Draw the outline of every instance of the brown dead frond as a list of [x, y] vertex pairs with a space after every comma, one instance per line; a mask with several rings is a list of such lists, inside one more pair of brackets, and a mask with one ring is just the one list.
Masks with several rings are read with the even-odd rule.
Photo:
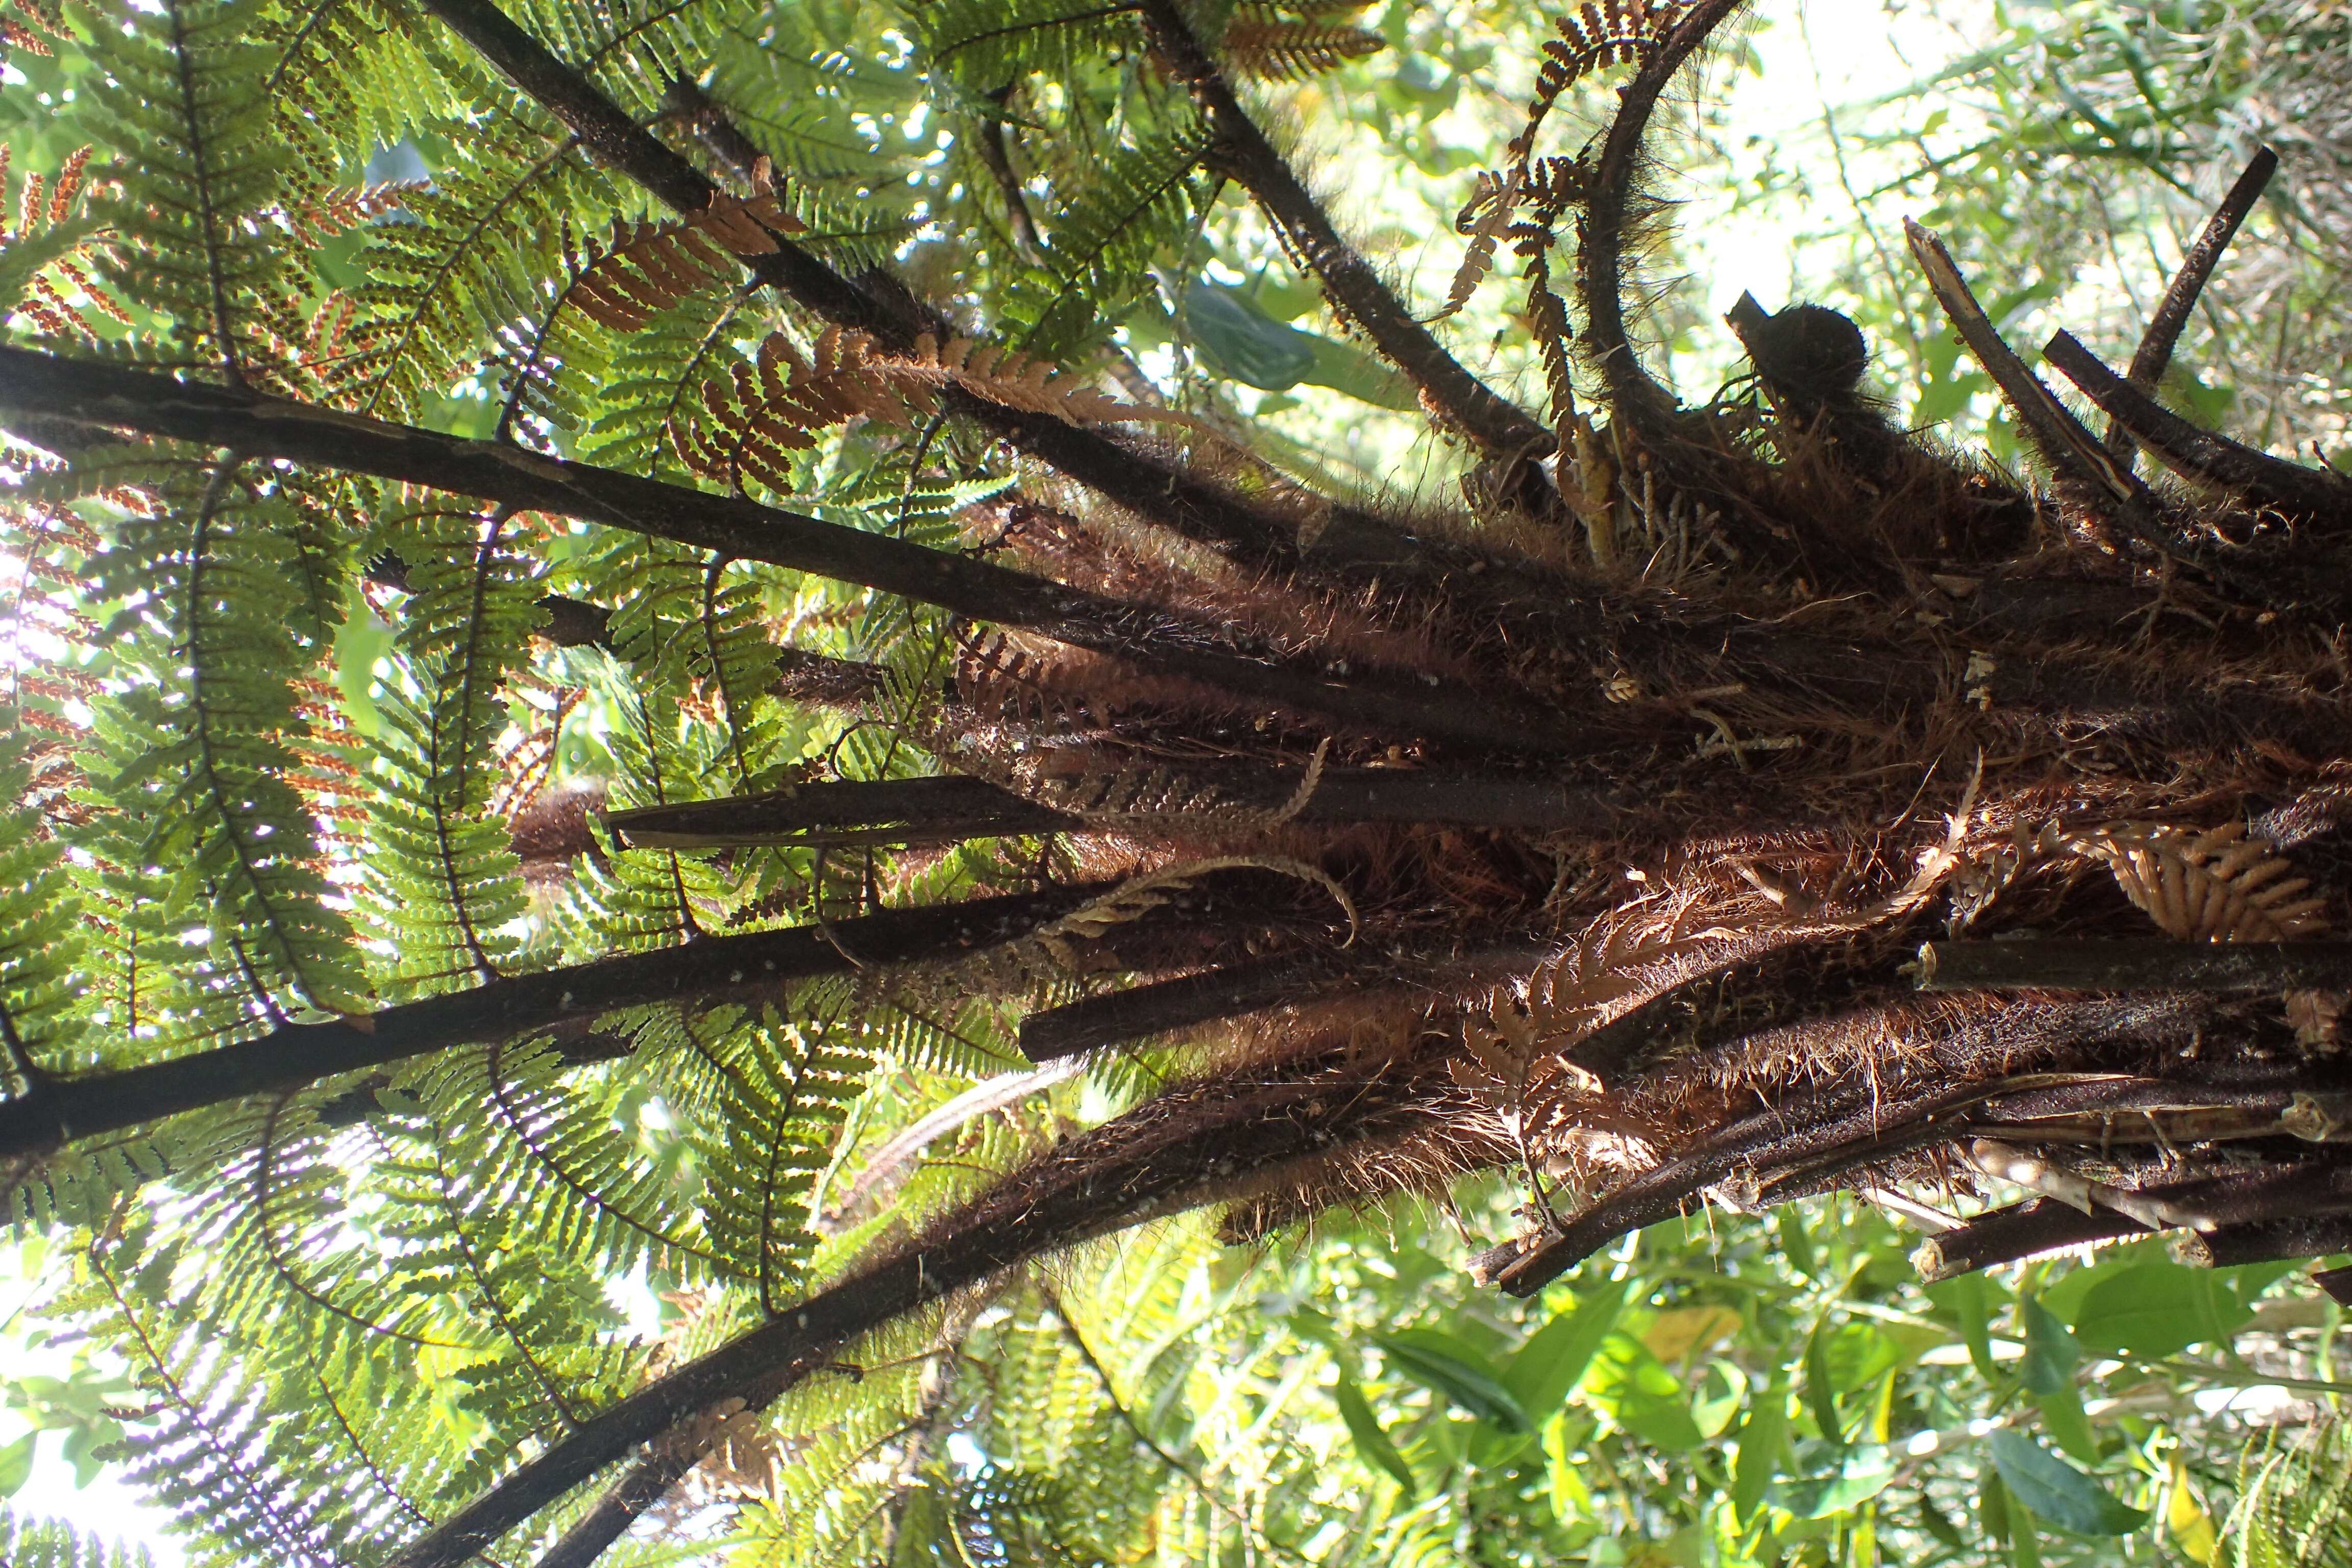
[[1339, 68], [1349, 62], [1374, 54], [1386, 47], [1386, 40], [1378, 33], [1359, 26], [1308, 21], [1241, 19], [1229, 24], [1219, 45], [1229, 69], [1241, 76], [1266, 80], [1290, 81]]
[[2308, 879], [2287, 875], [2294, 868], [2268, 840], [2250, 835], [2242, 821], [2200, 832], [2181, 827], [2116, 825], [2085, 837], [2084, 848], [2106, 864], [2126, 897], [2175, 939], [2192, 942], [2273, 942], [2314, 934], [2325, 927], [2325, 898], [2296, 898], [2311, 885]]
[[589, 245], [579, 258], [583, 264], [567, 300], [600, 323], [616, 331], [637, 331], [654, 315], [700, 289], [737, 279], [741, 258], [772, 253], [777, 247], [774, 233], [798, 233], [805, 226], [785, 211], [777, 195], [766, 193], [746, 199], [719, 194], [703, 211], [676, 223], [619, 223], [607, 242]]
[[764, 340], [753, 362], [737, 363], [707, 384], [694, 418], [672, 424], [672, 443], [689, 469], [739, 487], [747, 477], [778, 489], [789, 489], [791, 454], [814, 447], [817, 432], [861, 416], [902, 426], [938, 411], [941, 394], [950, 389], [1001, 406], [1045, 415], [1075, 426], [1138, 420], [1203, 428], [1193, 416], [1176, 410], [1123, 403], [1050, 363], [958, 335], [941, 345], [929, 331], [919, 336], [910, 355], [881, 354], [867, 335], [835, 327], [824, 331], [808, 355], [780, 332]]

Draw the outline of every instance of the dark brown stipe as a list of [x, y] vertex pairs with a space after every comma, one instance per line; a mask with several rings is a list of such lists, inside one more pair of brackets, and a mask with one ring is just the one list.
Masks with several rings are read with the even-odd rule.
[[571, 517], [897, 594], [977, 620], [1018, 626], [1223, 692], [1324, 715], [1376, 734], [1419, 733], [1474, 747], [1552, 754], [1575, 749], [1554, 720], [1425, 682], [1375, 675], [1342, 681], [1217, 647], [1216, 634], [1151, 607], [1116, 600], [987, 563], [761, 505], [539, 454], [211, 385], [13, 348], [0, 348], [0, 407], [32, 406], [55, 418], [236, 448], [253, 455], [397, 479], [556, 516]]
[[2158, 458], [2181, 475], [2237, 489], [2256, 504], [2270, 504], [2295, 517], [2339, 521], [2352, 518], [2352, 483], [2326, 471], [2288, 462], [2200, 428], [2167, 409], [2147, 394], [2117, 376], [2069, 333], [2061, 331], [2044, 346], [2044, 357]]
[[1325, 210], [1243, 107], [1225, 77], [1171, 0], [1140, 0], [1139, 9], [1153, 40], [1172, 75], [1189, 89], [1218, 138], [1212, 161], [1249, 192], [1336, 302], [1411, 380], [1446, 422], [1461, 429], [1488, 455], [1532, 462], [1552, 451], [1552, 433], [1529, 415], [1503, 399], [1454, 358], [1337, 230]]
[[[1088, 817], [1054, 808], [980, 779], [953, 775], [932, 778], [805, 784], [760, 795], [613, 813], [605, 818], [634, 847], [688, 848], [758, 843], [932, 843], [960, 838], [1087, 830]], [[1602, 798], [1586, 791], [1539, 779], [1466, 776], [1384, 769], [1335, 769], [1324, 773], [1294, 820], [1307, 824], [1392, 823], [1591, 833], [1609, 832], [1619, 816]], [[1297, 774], [1272, 773], [1261, 765], [1204, 763], [1182, 769], [1187, 784], [1213, 791], [1217, 805], [1204, 815], [1106, 818], [1100, 826], [1128, 836], [1200, 836], [1219, 831], [1216, 810], [1267, 810], [1283, 805], [1300, 781]]]
[[[2201, 291], [2239, 228], [2276, 171], [2279, 160], [2272, 147], [2260, 148], [2188, 250], [2143, 335], [2126, 373], [2126, 380], [2142, 391], [2153, 390], [2168, 367], [2180, 334]], [[2109, 454], [2126, 472], [2131, 471], [2137, 453], [2128, 428], [2112, 417], [2105, 440]]]
[[2139, 941], [2066, 941], [2048, 940], [1931, 942], [1921, 947], [1916, 984], [1925, 991], [2046, 989], [2093, 992], [2168, 991], [2251, 991], [2352, 987], [2352, 943], [2322, 942], [2204, 943], [2152, 938]]

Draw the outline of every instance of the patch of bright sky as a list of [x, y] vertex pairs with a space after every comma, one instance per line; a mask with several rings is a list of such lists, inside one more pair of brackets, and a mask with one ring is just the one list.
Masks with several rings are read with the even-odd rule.
[[[166, 1516], [150, 1507], [121, 1478], [118, 1467], [103, 1466], [85, 1487], [76, 1485], [76, 1468], [61, 1455], [66, 1432], [53, 1429], [38, 1435], [30, 1476], [5, 1505], [18, 1521], [58, 1520], [93, 1538], [146, 1547], [157, 1568], [181, 1568], [185, 1555], [179, 1543], [161, 1531]], [[0, 1247], [0, 1363], [7, 1384], [30, 1377], [70, 1378], [76, 1371], [73, 1348], [50, 1344], [26, 1312], [55, 1287], [67, 1260], [42, 1244]], [[0, 1405], [0, 1448], [17, 1442], [34, 1425], [18, 1403]]]

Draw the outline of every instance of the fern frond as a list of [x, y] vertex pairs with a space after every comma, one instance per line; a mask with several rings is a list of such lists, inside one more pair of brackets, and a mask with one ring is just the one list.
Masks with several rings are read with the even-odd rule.
[[283, 1018], [291, 1011], [364, 1012], [372, 1005], [349, 924], [331, 893], [313, 795], [340, 787], [310, 761], [327, 746], [297, 674], [313, 667], [328, 650], [286, 613], [287, 582], [302, 577], [299, 517], [283, 496], [260, 493], [235, 462], [205, 467], [141, 455], [120, 466], [101, 454], [85, 454], [76, 473], [120, 478], [143, 464], [153, 511], [118, 524], [113, 550], [100, 558], [100, 583], [111, 594], [144, 593], [152, 607], [118, 621], [119, 651], [128, 666], [121, 690], [93, 708], [91, 781], [141, 837], [91, 848], [143, 884], [131, 901], [155, 904], [206, 933], [205, 1034]]
[[0, 1559], [18, 1568], [152, 1568], [152, 1558], [143, 1545], [128, 1546], [99, 1540], [63, 1521], [21, 1519], [11, 1510], [0, 1507]]
[[2325, 928], [2325, 898], [2296, 898], [2311, 885], [2308, 879], [2288, 877], [2294, 867], [2266, 840], [2249, 834], [2242, 823], [2233, 822], [2201, 833], [2183, 828], [2116, 826], [2085, 837], [2084, 847], [2106, 864], [2126, 897], [2175, 939], [2195, 942], [2272, 942], [2313, 934]]
[[[53, 1071], [78, 1063], [79, 1040], [89, 1025], [79, 1005], [81, 912], [62, 867], [63, 847], [47, 833], [39, 812], [25, 803], [33, 773], [28, 763], [31, 738], [19, 729], [0, 730], [0, 1043], [5, 1046], [5, 1070], [13, 1080], [30, 1068]], [[0, 721], [12, 716], [0, 710]]]
[[370, 813], [365, 907], [381, 940], [380, 985], [406, 997], [497, 976], [513, 959], [519, 942], [509, 928], [525, 909], [509, 830], [492, 806], [501, 776], [492, 744], [508, 722], [507, 685], [527, 662], [539, 592], [527, 555], [530, 531], [499, 513], [486, 519], [446, 506], [403, 510], [384, 531], [384, 542], [406, 567], [407, 594], [388, 678], [377, 700], [382, 721]]
[[1292, 81], [1340, 68], [1350, 62], [1377, 53], [1387, 46], [1382, 35], [1362, 27], [1310, 21], [1244, 19], [1229, 23], [1219, 41], [1219, 51], [1231, 69], [1241, 76], [1266, 80]]
[[27, 175], [16, 197], [13, 224], [8, 212], [8, 147], [0, 146], [0, 322], [13, 313], [24, 315], [49, 337], [95, 342], [100, 331], [88, 312], [95, 311], [126, 326], [133, 320], [108, 288], [90, 274], [111, 237], [99, 216], [82, 213], [86, 169], [92, 149], [86, 146], [67, 156], [51, 183], [37, 171]]
[[2352, 1563], [2352, 1441], [2339, 1415], [2325, 1414], [2298, 1430], [2275, 1426], [2251, 1442], [2240, 1462], [2239, 1499], [2225, 1522], [2212, 1560], [2217, 1568], [2346, 1568]]
[[509, 124], [483, 127], [457, 122], [430, 128], [447, 136], [457, 154], [426, 188], [404, 195], [402, 211], [415, 222], [376, 222], [354, 262], [367, 281], [352, 291], [371, 321], [365, 353], [356, 362], [357, 380], [342, 400], [357, 411], [390, 418], [412, 418], [453, 381], [470, 374], [517, 321], [539, 321], [548, 307], [546, 279], [563, 276], [562, 241], [583, 213], [599, 213], [606, 191], [571, 143], [549, 141]]
[[1552, 105], [1575, 83], [1592, 71], [1615, 63], [1633, 64], [1644, 60], [1656, 51], [1681, 14], [1685, 0], [1604, 0], [1601, 5], [1586, 0], [1575, 13], [1554, 18], [1559, 37], [1546, 41], [1524, 129], [1512, 144], [1515, 158], [1523, 163], [1530, 157], [1537, 132]]
[[89, 135], [113, 155], [107, 173], [121, 193], [95, 205], [116, 237], [99, 266], [110, 286], [167, 321], [177, 355], [214, 369], [233, 384], [271, 376], [274, 357], [260, 303], [292, 293], [282, 236], [271, 217], [280, 203], [284, 159], [268, 129], [274, 107], [265, 87], [270, 53], [249, 37], [260, 0], [163, 0], [156, 7], [110, 5], [93, 13], [85, 30], [96, 72], [82, 115]]
[[1037, 71], [1054, 77], [1066, 76], [1076, 62], [1139, 41], [1139, 31], [1128, 7], [1098, 4], [1098, 0], [946, 0], [919, 8], [923, 58], [935, 83], [956, 80], [983, 92]]
[[689, 1023], [699, 1076], [708, 1075], [709, 1109], [696, 1143], [704, 1173], [701, 1211], [711, 1250], [728, 1271], [754, 1284], [763, 1311], [779, 1310], [802, 1279], [802, 1266], [816, 1244], [807, 1206], [818, 1175], [832, 1161], [834, 1141], [871, 1061], [835, 1017], [788, 1023], [772, 1005], [754, 1013], [725, 1007]]
[[940, 393], [950, 387], [1005, 407], [1043, 414], [1074, 426], [1145, 420], [1202, 428], [1198, 420], [1179, 411], [1122, 403], [1047, 362], [959, 336], [941, 345], [930, 332], [919, 334], [909, 357], [879, 356], [866, 335], [835, 327], [821, 334], [811, 354], [803, 355], [782, 333], [770, 335], [752, 361], [734, 363], [725, 379], [706, 382], [697, 418], [682, 428], [673, 426], [676, 451], [690, 469], [740, 489], [747, 479], [778, 491], [791, 490], [793, 455], [814, 448], [818, 431], [861, 416], [900, 427], [936, 409]]
[[1206, 210], [1213, 186], [1197, 174], [1213, 139], [1204, 126], [1192, 122], [1116, 149], [1099, 161], [1073, 196], [1044, 216], [1045, 234], [1042, 268], [1018, 277], [1005, 290], [999, 307], [1004, 323], [1019, 331], [1000, 331], [1029, 353], [1067, 358], [1127, 313], [1150, 286], [1150, 270], [1164, 251], [1179, 245]]

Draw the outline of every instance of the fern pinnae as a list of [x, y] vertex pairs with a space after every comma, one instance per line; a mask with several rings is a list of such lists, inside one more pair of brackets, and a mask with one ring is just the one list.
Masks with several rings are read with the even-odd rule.
[[2290, 940], [2324, 930], [2327, 902], [2324, 897], [2295, 898], [2311, 885], [2308, 879], [2286, 876], [2294, 868], [2267, 840], [2250, 834], [2242, 821], [2202, 831], [2119, 823], [2078, 839], [2080, 850], [2105, 863], [2126, 898], [2175, 939], [2196, 942], [2259, 942]]
[[[301, 1206], [290, 1194], [300, 1191], [300, 1183], [276, 1180], [281, 1155], [280, 1128], [288, 1110], [299, 1096], [290, 1092], [270, 1096], [257, 1144], [251, 1156], [252, 1173], [249, 1195], [246, 1201], [249, 1222], [278, 1286], [316, 1311], [369, 1335], [421, 1347], [457, 1350], [457, 1344], [375, 1321], [335, 1300], [331, 1292], [313, 1284], [299, 1268], [279, 1236], [276, 1215], [282, 1208]], [[315, 1201], [316, 1194], [301, 1194]]]
[[1365, 27], [1323, 22], [1241, 17], [1229, 23], [1219, 39], [1218, 49], [1231, 69], [1242, 76], [1274, 81], [1293, 81], [1338, 69], [1387, 47], [1384, 37]]
[[[240, 1498], [225, 1499], [208, 1521], [211, 1531], [236, 1540], [230, 1530], [244, 1518], [257, 1519], [270, 1552], [283, 1562], [331, 1567], [304, 1545], [304, 1531], [281, 1516], [277, 1499], [247, 1465], [244, 1457], [215, 1430], [215, 1418], [189, 1392], [173, 1358], [140, 1315], [138, 1307], [96, 1247], [88, 1254], [91, 1273], [102, 1287], [150, 1378], [160, 1386], [168, 1405], [212, 1460], [212, 1470], [230, 1477]], [[147, 1468], [138, 1447], [152, 1452], [163, 1447], [162, 1437], [135, 1446], [131, 1478], [137, 1480]]]
[[[545, 1087], [526, 1104], [506, 1068], [503, 1041], [489, 1047], [483, 1070], [491, 1102], [509, 1138], [571, 1196], [571, 1205], [597, 1216], [593, 1228], [611, 1227], [629, 1231], [656, 1249], [655, 1260], [661, 1268], [683, 1273], [679, 1260], [689, 1259], [719, 1276], [728, 1272], [727, 1261], [709, 1248], [635, 1213], [572, 1167], [567, 1155], [576, 1151], [609, 1174], [625, 1168], [633, 1152], [613, 1130], [602, 1108], [577, 1104], [552, 1086]], [[629, 1197], [648, 1201], [658, 1196], [655, 1183], [640, 1174]], [[551, 1228], [558, 1242], [574, 1240], [560, 1220]]]
[[[702, 211], [673, 223], [616, 221], [608, 239], [561, 247], [567, 276], [543, 310], [530, 341], [507, 366], [508, 392], [497, 430], [504, 439], [527, 405], [546, 405], [557, 397], [554, 384], [571, 359], [585, 357], [589, 374], [600, 372], [607, 356], [582, 341], [572, 318], [582, 317], [622, 340], [642, 331], [654, 317], [704, 291], [732, 287], [740, 279], [743, 258], [772, 253], [778, 244], [771, 232], [795, 233], [803, 226], [769, 191], [746, 200], [718, 192]], [[560, 424], [572, 425], [551, 407], [548, 414]]]
[[[278, 649], [275, 628], [254, 625], [268, 601], [245, 582], [216, 589], [208, 581], [214, 573], [249, 576], [253, 558], [224, 538], [239, 531], [225, 515], [238, 465], [220, 463], [192, 510], [186, 584], [180, 615], [185, 638], [179, 650], [186, 661], [194, 775], [189, 785], [209, 819], [202, 832], [205, 844], [226, 847], [204, 856], [209, 873], [220, 879], [211, 901], [259, 1006], [282, 1022], [272, 978], [283, 974], [304, 1004], [332, 1012], [363, 1012], [367, 1005], [341, 917], [323, 907], [324, 879], [295, 860], [316, 842], [300, 804], [282, 781], [283, 735], [293, 727], [281, 719], [275, 733], [234, 735], [226, 713], [251, 711], [248, 696], [218, 690], [224, 685], [259, 686], [265, 681], [238, 668], [249, 658], [257, 663]], [[248, 953], [242, 931], [268, 938], [268, 975]], [[278, 710], [290, 720], [291, 702], [280, 699]]]
[[561, 1386], [555, 1371], [543, 1363], [522, 1321], [516, 1317], [507, 1302], [503, 1284], [483, 1259], [479, 1244], [467, 1234], [468, 1215], [456, 1194], [457, 1184], [448, 1169], [444, 1130], [436, 1119], [428, 1129], [434, 1191], [446, 1216], [448, 1243], [461, 1260], [471, 1283], [473, 1295], [486, 1310], [504, 1343], [512, 1350], [550, 1408], [566, 1427], [577, 1427], [583, 1416], [573, 1405], [572, 1393]]
[[[459, 366], [470, 368], [480, 342], [516, 314], [509, 301], [533, 298], [531, 285], [556, 255], [553, 246], [541, 245], [545, 258], [505, 236], [561, 233], [570, 201], [583, 196], [591, 177], [576, 139], [545, 144], [476, 134], [467, 165], [444, 172], [406, 203], [417, 224], [377, 225], [358, 261], [373, 280], [355, 294], [384, 321], [356, 412], [387, 417], [406, 417]], [[478, 165], [504, 162], [507, 178], [485, 177]]]

